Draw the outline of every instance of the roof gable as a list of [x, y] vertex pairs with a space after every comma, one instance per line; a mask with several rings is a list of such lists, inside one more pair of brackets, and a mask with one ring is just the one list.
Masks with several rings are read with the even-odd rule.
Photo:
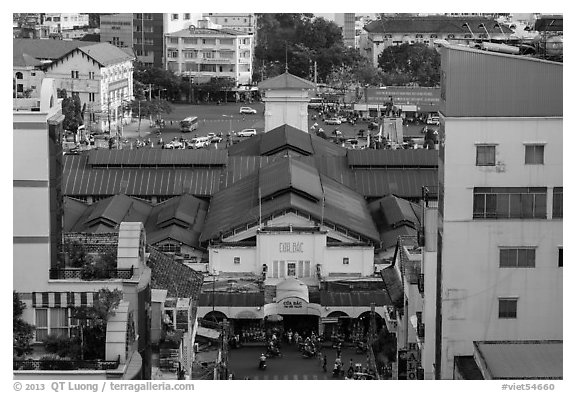
[[497, 25], [495, 20], [484, 17], [459, 17], [437, 16], [423, 16], [419, 17], [392, 17], [374, 21], [368, 24], [364, 29], [370, 33], [441, 33], [468, 34], [471, 29], [474, 34], [484, 34], [487, 32], [479, 25], [483, 24], [490, 34], [502, 34], [502, 30], [505, 34], [511, 34], [514, 32], [505, 25]]
[[263, 81], [258, 84], [258, 88], [261, 90], [288, 89], [314, 89], [315, 85], [314, 83], [302, 78], [298, 77], [287, 72], [280, 75]]

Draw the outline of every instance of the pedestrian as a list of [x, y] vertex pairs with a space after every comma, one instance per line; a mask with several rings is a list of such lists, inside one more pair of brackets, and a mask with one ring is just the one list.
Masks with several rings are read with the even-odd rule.
[[327, 370], [327, 355], [324, 355], [322, 364], [323, 372], [326, 372]]

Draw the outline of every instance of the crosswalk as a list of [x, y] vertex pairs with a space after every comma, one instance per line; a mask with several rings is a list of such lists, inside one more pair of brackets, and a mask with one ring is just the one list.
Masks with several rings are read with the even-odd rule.
[[305, 374], [301, 375], [297, 374], [285, 374], [281, 375], [275, 374], [261, 374], [263, 375], [258, 375], [250, 377], [251, 380], [325, 380], [330, 379], [329, 374], [323, 375], [309, 375]]

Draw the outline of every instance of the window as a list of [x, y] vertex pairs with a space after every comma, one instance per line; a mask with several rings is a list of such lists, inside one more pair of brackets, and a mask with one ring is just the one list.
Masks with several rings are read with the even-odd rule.
[[178, 20], [179, 16], [178, 14], [172, 14], [171, 16], [172, 20]]
[[349, 259], [348, 257], [344, 257], [343, 260], [343, 264], [345, 265], [349, 265]]
[[40, 342], [46, 340], [48, 335], [48, 309], [36, 309], [35, 321], [36, 331], [36, 341]]
[[190, 13], [184, 13], [184, 20], [190, 20], [191, 16], [190, 17]]
[[172, 44], [178, 44], [178, 37], [170, 37], [169, 39], [169, 43]]
[[553, 192], [553, 210], [552, 217], [555, 218], [562, 218], [563, 216], [563, 187], [554, 187]]
[[174, 253], [180, 253], [181, 251], [181, 246], [179, 245], [168, 243], [157, 246], [159, 247], [158, 248], [158, 249], [163, 252]]
[[496, 145], [476, 145], [476, 166], [495, 166], [495, 153]]
[[535, 248], [529, 247], [524, 248], [500, 248], [500, 268], [524, 268], [535, 267]]
[[498, 298], [499, 305], [498, 312], [498, 317], [501, 319], [513, 319], [517, 318], [517, 306], [518, 298]]
[[234, 257], [234, 264], [240, 264], [240, 257]]
[[182, 330], [186, 332], [188, 331], [188, 311], [186, 310], [177, 310], [176, 315], [176, 329], [178, 329]]
[[168, 50], [167, 55], [168, 58], [178, 58], [178, 51], [176, 50]]
[[288, 263], [287, 266], [287, 275], [290, 276], [295, 276], [296, 274], [296, 263]]
[[563, 247], [559, 247], [558, 250], [558, 267], [563, 267]]
[[23, 73], [19, 72], [17, 72], [16, 75], [16, 79], [23, 79]]
[[76, 79], [80, 78], [79, 77], [79, 71], [72, 70], [71, 73], [71, 78]]
[[530, 219], [537, 218], [546, 219], [546, 187], [479, 187], [474, 189], [473, 212], [473, 218], [478, 219], [506, 219], [517, 218]]
[[95, 93], [88, 93], [88, 96], [89, 102], [94, 102], [95, 100]]
[[61, 337], [69, 337], [69, 308], [55, 308], [45, 309], [37, 308], [35, 311], [36, 341], [41, 342], [47, 339], [48, 335], [53, 335]]
[[91, 71], [89, 71], [88, 74], [88, 78], [90, 79], [94, 79], [95, 75], [95, 72]]
[[525, 164], [530, 165], [540, 165], [544, 164], [544, 145], [531, 144], [525, 146]]

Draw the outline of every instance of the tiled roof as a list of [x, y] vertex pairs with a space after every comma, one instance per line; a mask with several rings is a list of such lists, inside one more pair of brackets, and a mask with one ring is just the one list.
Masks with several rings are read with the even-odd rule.
[[153, 247], [149, 247], [150, 254], [148, 259], [147, 264], [152, 270], [151, 281], [151, 287], [154, 289], [166, 289], [168, 292], [168, 297], [185, 298], [189, 298], [194, 301], [199, 298], [201, 288], [203, 280], [203, 274], [194, 270], [183, 264], [174, 260], [172, 256], [161, 252]]
[[36, 59], [47, 59], [56, 60], [77, 49], [89, 56], [97, 62], [105, 66], [120, 62], [134, 59], [134, 57], [117, 47], [108, 43], [91, 42], [75, 40], [69, 41], [65, 40], [39, 39], [13, 39], [13, 56], [16, 58], [26, 54]]
[[[423, 16], [421, 17], [392, 17], [374, 21], [365, 26], [364, 29], [370, 33], [443, 33], [464, 34], [469, 33], [468, 27], [462, 25], [467, 22], [474, 34], [485, 34], [485, 30], [478, 25], [483, 24], [490, 34], [502, 34], [499, 27], [495, 26], [495, 20], [482, 17], [458, 17], [436, 16]], [[514, 32], [505, 25], [500, 25], [505, 34], [511, 34]]]
[[287, 72], [280, 75], [263, 81], [258, 84], [258, 88], [261, 90], [278, 89], [314, 89], [315, 85], [314, 83], [305, 79], [298, 77]]

